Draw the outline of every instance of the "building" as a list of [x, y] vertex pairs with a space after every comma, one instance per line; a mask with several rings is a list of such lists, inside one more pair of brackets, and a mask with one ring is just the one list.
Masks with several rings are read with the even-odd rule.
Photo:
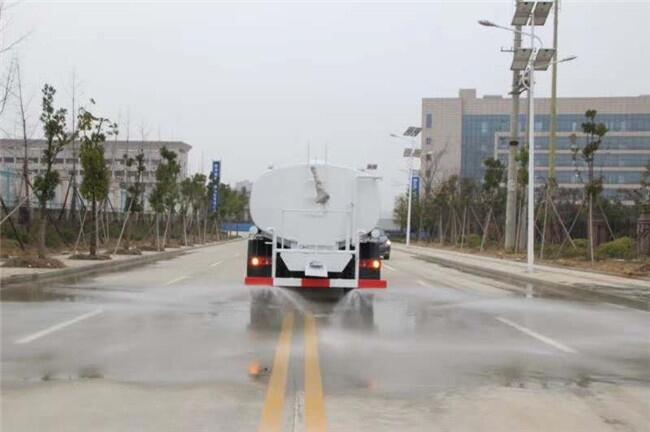
[[238, 192], [244, 192], [250, 194], [250, 193], [252, 189], [252, 182], [248, 180], [243, 180], [235, 183], [234, 190]]
[[[650, 159], [650, 94], [633, 97], [607, 97], [557, 98], [557, 126], [556, 177], [560, 186], [566, 188], [582, 188], [586, 168], [580, 160], [575, 162], [572, 155], [570, 136], [575, 133], [578, 137], [578, 146], [584, 146], [584, 139], [581, 135], [581, 125], [585, 120], [584, 114], [589, 109], [598, 110], [597, 121], [605, 123], [609, 129], [595, 158], [595, 174], [604, 178], [605, 196], [613, 197], [619, 195], [621, 190], [640, 188], [641, 174]], [[424, 167], [436, 163], [436, 178], [443, 178], [453, 174], [478, 180], [482, 179], [484, 172], [483, 161], [490, 157], [497, 157], [507, 164], [511, 109], [512, 103], [510, 98], [486, 95], [477, 99], [475, 89], [460, 89], [458, 98], [424, 98], [422, 102], [422, 162]], [[548, 175], [548, 156], [550, 112], [550, 98], [535, 98], [535, 147], [536, 179], [541, 185]], [[527, 101], [524, 93], [520, 105], [520, 143], [525, 145], [527, 133]]]
[[[187, 176], [188, 156], [191, 146], [181, 141], [108, 141], [104, 143], [106, 160], [111, 172], [111, 182], [109, 196], [109, 206], [116, 210], [123, 210], [126, 199], [126, 187], [136, 176], [136, 167], [127, 168], [124, 156], [134, 157], [142, 150], [144, 154], [145, 168], [143, 179], [145, 186], [145, 195], [151, 191], [155, 183], [155, 170], [161, 162], [160, 149], [165, 147], [176, 152], [181, 166], [181, 178]], [[24, 142], [20, 139], [0, 139], [0, 192], [7, 205], [14, 205], [24, 194], [23, 178]], [[83, 174], [78, 156], [78, 141], [74, 147], [71, 143], [59, 154], [53, 168], [59, 172], [61, 182], [57, 188], [55, 197], [49, 205], [53, 208], [61, 208], [66, 201], [68, 206], [72, 199], [71, 186], [72, 173], [76, 170], [78, 174], [76, 183], [81, 184]], [[45, 165], [40, 163], [43, 150], [46, 146], [46, 141], [41, 138], [27, 141], [30, 183], [36, 176], [45, 172]], [[147, 210], [149, 203], [145, 203]]]

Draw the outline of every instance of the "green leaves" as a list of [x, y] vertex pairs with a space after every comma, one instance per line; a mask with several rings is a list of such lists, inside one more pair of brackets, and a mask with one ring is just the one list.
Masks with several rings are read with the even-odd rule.
[[164, 147], [159, 152], [164, 161], [157, 167], [155, 175], [156, 179], [156, 184], [152, 192], [149, 197], [150, 206], [157, 212], [163, 212], [166, 208], [170, 213], [175, 209], [179, 194], [178, 178], [181, 169], [180, 165], [177, 161], [177, 153]]
[[[127, 187], [127, 196], [125, 204], [125, 211], [140, 212], [144, 210], [143, 200], [144, 186], [142, 183], [142, 176], [146, 169], [144, 161], [144, 155], [143, 150], [141, 150], [134, 158], [130, 158], [125, 153], [124, 157], [126, 161], [125, 163], [127, 168], [131, 168], [134, 164], [136, 165], [135, 178], [135, 182]], [[127, 173], [127, 180], [129, 176]]]
[[594, 163], [595, 157], [602, 143], [603, 137], [607, 134], [608, 130], [605, 124], [596, 122], [597, 110], [587, 110], [585, 113], [586, 121], [582, 123], [582, 131], [585, 136], [585, 145], [580, 149], [577, 144], [577, 138], [574, 133], [572, 138], [573, 150], [573, 157], [576, 162], [579, 156], [583, 159], [587, 166], [588, 170], [588, 180], [585, 184], [585, 191], [588, 197], [595, 197], [601, 194], [603, 190], [603, 184], [602, 177], [594, 178]]
[[56, 188], [60, 181], [58, 172], [52, 172], [52, 166], [61, 150], [72, 140], [73, 134], [66, 131], [66, 110], [62, 108], [54, 109], [54, 95], [57, 93], [53, 86], [45, 84], [42, 90], [42, 111], [40, 117], [43, 126], [44, 136], [47, 144], [42, 155], [41, 161], [46, 167], [45, 174], [36, 177], [33, 187], [35, 193], [41, 205], [44, 209], [48, 201], [54, 199]]
[[56, 187], [59, 183], [59, 175], [58, 171], [46, 171], [45, 175], [40, 175], [35, 178], [33, 186], [34, 190], [38, 192], [37, 193], [39, 200], [46, 203], [48, 201], [54, 199], [55, 195]]
[[[80, 192], [85, 198], [94, 202], [103, 201], [108, 195], [110, 183], [110, 173], [105, 160], [103, 143], [106, 141], [106, 137], [113, 134], [116, 129], [117, 125], [111, 122], [106, 118], [96, 116], [86, 109], [82, 107], [79, 111], [78, 116], [78, 127], [81, 144], [80, 149], [80, 157], [82, 168], [84, 172], [83, 178], [80, 189]], [[95, 101], [91, 98], [91, 105]]]
[[486, 169], [484, 176], [483, 187], [484, 190], [489, 192], [492, 191], [497, 190], [503, 181], [505, 172], [505, 167], [501, 161], [497, 159], [493, 158], [489, 158], [484, 161], [484, 165]]

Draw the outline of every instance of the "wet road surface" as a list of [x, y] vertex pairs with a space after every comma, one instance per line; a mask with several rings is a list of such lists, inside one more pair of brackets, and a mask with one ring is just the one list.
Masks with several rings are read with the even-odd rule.
[[383, 270], [390, 286], [387, 290], [354, 292], [337, 301], [279, 289], [253, 289], [242, 286], [245, 266], [245, 241], [192, 251], [181, 257], [125, 272], [54, 285], [2, 291], [1, 316], [2, 431], [216, 431], [378, 431], [497, 430], [650, 431], [650, 313], [619, 306], [567, 298], [540, 298], [533, 287], [519, 287], [464, 274], [395, 251]]

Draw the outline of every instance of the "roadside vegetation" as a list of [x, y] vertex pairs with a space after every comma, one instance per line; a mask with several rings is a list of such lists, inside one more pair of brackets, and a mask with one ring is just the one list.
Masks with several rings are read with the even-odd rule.
[[[583, 186], [573, 189], [559, 188], [550, 181], [538, 188], [535, 195], [536, 251], [538, 258], [548, 263], [602, 270], [633, 276], [650, 276], [650, 162], [646, 167], [639, 190], [620, 191], [615, 200], [603, 195], [603, 175], [598, 169], [598, 153], [607, 133], [607, 127], [598, 121], [596, 110], [588, 110], [582, 125], [582, 133], [571, 136], [576, 183]], [[526, 248], [526, 198], [528, 153], [523, 147], [517, 156], [518, 172], [516, 248], [511, 254], [504, 250], [506, 187], [506, 169], [500, 161], [492, 159], [484, 160], [485, 174], [481, 181], [452, 176], [440, 178], [435, 169], [423, 172], [423, 183], [431, 186], [421, 191], [421, 199], [412, 203], [412, 239], [421, 244], [520, 259], [524, 259]], [[402, 232], [406, 230], [407, 193], [396, 198], [393, 215]]]
[[[3, 266], [60, 268], [64, 264], [51, 256], [55, 254], [65, 254], [78, 259], [108, 259], [115, 254], [140, 254], [144, 251], [162, 251], [168, 248], [192, 245], [222, 239], [225, 235], [220, 228], [221, 222], [247, 219], [248, 193], [235, 191], [202, 173], [194, 173], [182, 178], [178, 155], [172, 150], [163, 147], [160, 151], [161, 163], [156, 167], [154, 187], [147, 191], [144, 182], [145, 162], [142, 150], [133, 157], [123, 155], [125, 171], [124, 180], [120, 186], [126, 193], [124, 208], [115, 208], [108, 198], [112, 175], [104, 145], [109, 137], [118, 137], [118, 124], [94, 113], [99, 111], [93, 99], [74, 113], [72, 125], [67, 123], [68, 113], [66, 109], [58, 107], [55, 98], [57, 91], [52, 85], [45, 84], [42, 89], [40, 124], [47, 144], [39, 159], [45, 168], [30, 181], [28, 159], [24, 157], [24, 193], [17, 203], [6, 203], [2, 199], [2, 222], [0, 226], [0, 258], [5, 259]], [[78, 143], [78, 163], [80, 186], [76, 197], [66, 195], [62, 208], [54, 208], [52, 204], [57, 186], [62, 182], [56, 164], [61, 162], [61, 152], [74, 142]], [[219, 188], [219, 205], [217, 213], [210, 210], [212, 192], [215, 187]], [[18, 78], [18, 105], [22, 108], [22, 84]], [[38, 204], [36, 218], [32, 215], [31, 201], [34, 197]], [[24, 144], [26, 155], [28, 142], [25, 134]]]

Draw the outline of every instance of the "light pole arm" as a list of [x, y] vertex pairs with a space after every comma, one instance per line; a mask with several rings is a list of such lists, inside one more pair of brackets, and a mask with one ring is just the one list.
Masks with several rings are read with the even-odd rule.
[[500, 29], [527, 36], [532, 37], [537, 41], [539, 45], [538, 49], [542, 49], [543, 47], [543, 43], [542, 39], [538, 36], [531, 33], [511, 28], [506, 26], [502, 26], [497, 24], [492, 24], [491, 27], [495, 27]]

